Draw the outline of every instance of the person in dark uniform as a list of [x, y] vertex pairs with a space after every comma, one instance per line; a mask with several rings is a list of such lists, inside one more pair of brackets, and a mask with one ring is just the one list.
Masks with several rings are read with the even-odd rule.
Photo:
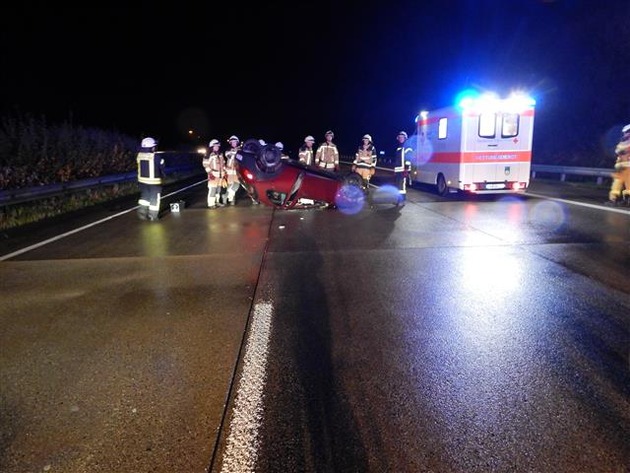
[[406, 191], [407, 179], [406, 177], [409, 165], [407, 163], [411, 161], [414, 151], [412, 147], [407, 144], [408, 135], [405, 131], [401, 131], [396, 135], [397, 144], [395, 154], [394, 170], [396, 178], [396, 184], [400, 194], [400, 198], [403, 203], [406, 199]]
[[159, 219], [164, 171], [164, 159], [156, 156], [157, 142], [152, 137], [147, 137], [142, 140], [140, 149], [137, 156], [138, 183], [141, 195], [138, 201], [139, 206], [137, 211], [139, 219], [155, 221]]

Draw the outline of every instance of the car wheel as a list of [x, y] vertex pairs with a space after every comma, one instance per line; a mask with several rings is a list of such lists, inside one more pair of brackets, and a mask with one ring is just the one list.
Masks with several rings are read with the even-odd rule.
[[363, 186], [363, 179], [358, 173], [354, 172], [350, 172], [350, 173], [343, 177], [343, 183], [346, 185], [362, 188]]
[[256, 164], [259, 169], [263, 172], [268, 173], [273, 173], [277, 171], [280, 167], [282, 163], [281, 153], [279, 149], [274, 146], [263, 146], [257, 154], [256, 157]]
[[367, 199], [367, 195], [363, 188], [363, 180], [361, 176], [356, 173], [351, 173], [344, 177], [335, 197], [334, 206], [345, 213], [356, 213], [360, 211]]
[[447, 195], [448, 193], [448, 188], [444, 175], [440, 173], [437, 177], [437, 181], [436, 186], [438, 195], [442, 196], [443, 197]]

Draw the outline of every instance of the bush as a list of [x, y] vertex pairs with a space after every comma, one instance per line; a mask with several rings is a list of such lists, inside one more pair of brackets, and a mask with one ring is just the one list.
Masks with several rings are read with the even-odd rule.
[[38, 118], [18, 112], [0, 118], [0, 190], [12, 189], [65, 182], [133, 171], [136, 166], [136, 153], [138, 140], [119, 133], [90, 128], [75, 126], [69, 120], [59, 125], [48, 123], [44, 117]]

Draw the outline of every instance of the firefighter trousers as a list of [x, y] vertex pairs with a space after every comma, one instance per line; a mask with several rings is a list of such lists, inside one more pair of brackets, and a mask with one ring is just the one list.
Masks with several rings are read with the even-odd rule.
[[147, 219], [156, 220], [159, 218], [161, 203], [161, 197], [162, 187], [161, 185], [153, 184], [139, 183], [140, 190], [141, 194], [138, 203], [139, 206], [137, 211], [140, 219]]

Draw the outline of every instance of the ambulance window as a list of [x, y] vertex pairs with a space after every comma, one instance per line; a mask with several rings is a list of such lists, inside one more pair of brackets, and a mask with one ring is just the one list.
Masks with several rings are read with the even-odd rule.
[[482, 113], [479, 117], [479, 136], [486, 138], [495, 138], [496, 120], [496, 113]]
[[519, 125], [519, 115], [516, 113], [504, 113], [502, 121], [502, 130], [501, 134], [503, 138], [513, 137], [518, 135]]
[[445, 139], [447, 136], [447, 126], [448, 118], [444, 117], [445, 118], [440, 118], [438, 124], [438, 139]]

